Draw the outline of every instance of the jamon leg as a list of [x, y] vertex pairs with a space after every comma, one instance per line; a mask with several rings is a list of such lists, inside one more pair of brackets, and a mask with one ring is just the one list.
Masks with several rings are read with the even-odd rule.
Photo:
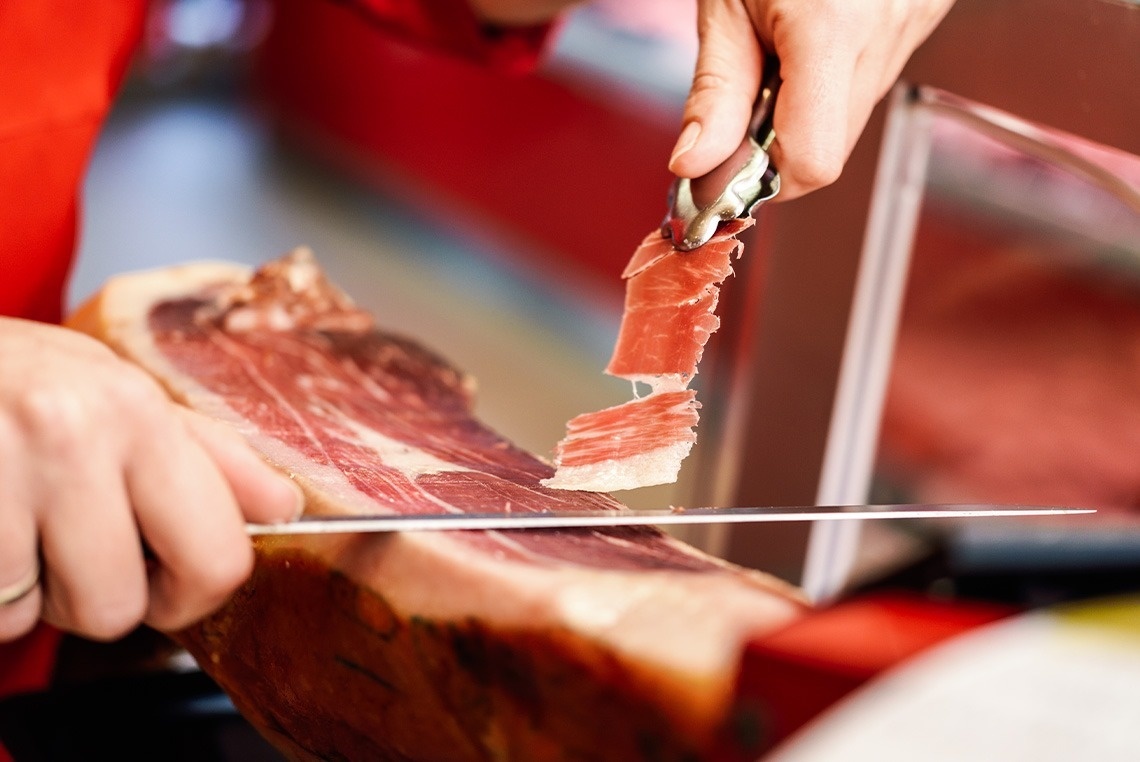
[[[254, 576], [219, 612], [176, 636], [252, 722], [291, 758], [373, 760], [651, 760], [712, 759], [741, 708], [734, 706], [734, 689], [746, 643], [802, 615], [805, 607], [795, 590], [765, 575], [729, 566], [651, 528], [418, 533], [260, 539]], [[548, 489], [551, 465], [517, 448], [472, 416], [470, 380], [427, 349], [380, 331], [320, 274], [310, 256], [300, 252], [252, 274], [223, 264], [196, 264], [114, 279], [72, 321], [155, 375], [174, 398], [237, 428], [266, 459], [292, 476], [305, 492], [310, 514], [621, 509], [609, 495]]]

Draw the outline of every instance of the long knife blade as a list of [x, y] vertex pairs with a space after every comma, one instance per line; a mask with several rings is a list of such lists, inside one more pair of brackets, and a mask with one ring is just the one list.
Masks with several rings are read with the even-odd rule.
[[640, 525], [664, 525], [842, 520], [1005, 517], [1082, 514], [1095, 513], [1094, 509], [1056, 506], [1036, 506], [969, 504], [900, 504], [880, 505], [777, 507], [677, 508], [654, 510], [498, 512], [476, 513], [402, 514], [362, 516], [303, 517], [293, 522], [278, 524], [246, 524], [250, 535], [274, 535], [472, 530], [542, 529], [606, 527]]

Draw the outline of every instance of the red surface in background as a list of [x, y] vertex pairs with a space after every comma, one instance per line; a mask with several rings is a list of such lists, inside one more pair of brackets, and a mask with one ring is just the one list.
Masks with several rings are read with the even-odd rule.
[[615, 282], [632, 250], [662, 218], [670, 176], [665, 166], [680, 117], [659, 104], [545, 71], [526, 76], [407, 46], [363, 22], [355, 12], [326, 0], [297, 0], [278, 4], [275, 22], [255, 66], [258, 90], [285, 131], [359, 176], [457, 223], [463, 218], [519, 239], [523, 246], [557, 257], [545, 264], [557, 271], [568, 267]]
[[[48, 687], [62, 633], [42, 622], [29, 634], [13, 642], [0, 644], [0, 697], [44, 690]], [[11, 762], [12, 758], [0, 744], [0, 762]]]
[[880, 468], [917, 501], [1085, 505], [1119, 515], [1135, 514], [1140, 502], [1140, 354], [1140, 298], [1132, 272], [1096, 257], [1094, 252], [1036, 232], [990, 227], [931, 205], [920, 225], [883, 419]]
[[[981, 603], [937, 601], [906, 593], [878, 594], [845, 602], [804, 617], [785, 628], [747, 645], [736, 691], [736, 706], [758, 709], [763, 723], [757, 730], [763, 752], [771, 749], [845, 696], [869, 680], [929, 648], [1016, 612], [1013, 608]], [[741, 761], [755, 759], [756, 752], [745, 754], [728, 741], [717, 758]]]

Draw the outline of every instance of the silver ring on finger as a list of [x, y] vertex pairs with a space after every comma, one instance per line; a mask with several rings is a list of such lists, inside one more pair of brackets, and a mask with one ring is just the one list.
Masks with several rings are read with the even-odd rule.
[[26, 575], [14, 583], [0, 588], [0, 607], [16, 603], [29, 595], [39, 586], [41, 570], [38, 559]]

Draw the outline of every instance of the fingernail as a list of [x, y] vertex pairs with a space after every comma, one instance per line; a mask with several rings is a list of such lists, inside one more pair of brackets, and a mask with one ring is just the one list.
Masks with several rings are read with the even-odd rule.
[[701, 133], [701, 124], [697, 121], [691, 121], [685, 125], [674, 148], [669, 160], [669, 166], [671, 170], [675, 162], [695, 145]]

